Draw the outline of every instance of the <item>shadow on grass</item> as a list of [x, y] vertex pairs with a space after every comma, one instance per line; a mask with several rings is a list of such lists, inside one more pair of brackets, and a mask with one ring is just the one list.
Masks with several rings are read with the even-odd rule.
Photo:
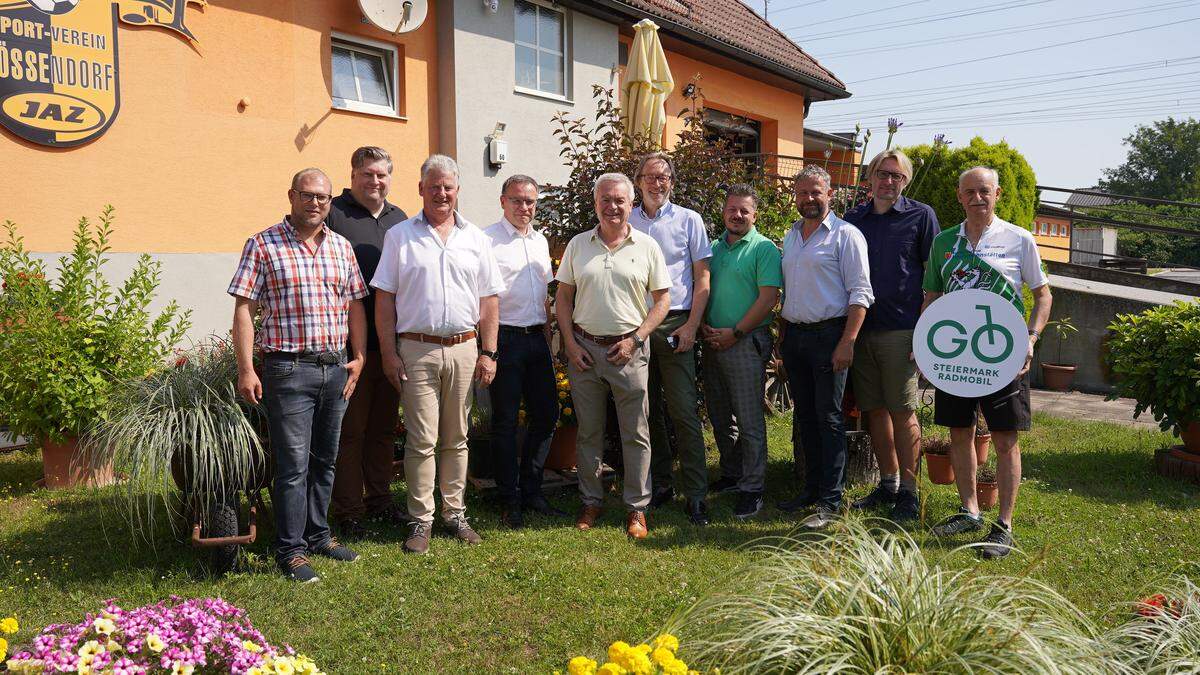
[[36, 449], [23, 448], [0, 454], [0, 497], [18, 497], [30, 494], [36, 490], [34, 483], [42, 477], [42, 467], [40, 451]]
[[1142, 450], [1112, 450], [1087, 449], [1076, 451], [1023, 453], [1022, 459], [1025, 478], [1038, 480], [1041, 489], [1047, 492], [1065, 493], [1113, 504], [1134, 504], [1151, 503], [1160, 508], [1173, 510], [1194, 509], [1200, 504], [1200, 487], [1185, 481], [1160, 476], [1154, 471], [1152, 454]]

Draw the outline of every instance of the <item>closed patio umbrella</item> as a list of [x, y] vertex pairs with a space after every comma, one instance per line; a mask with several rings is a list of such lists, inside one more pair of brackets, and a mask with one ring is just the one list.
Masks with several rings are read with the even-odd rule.
[[648, 134], [656, 141], [660, 141], [665, 123], [665, 99], [673, 91], [674, 83], [658, 34], [658, 26], [647, 18], [634, 25], [635, 33], [630, 50], [625, 82], [623, 88], [622, 114], [629, 136]]

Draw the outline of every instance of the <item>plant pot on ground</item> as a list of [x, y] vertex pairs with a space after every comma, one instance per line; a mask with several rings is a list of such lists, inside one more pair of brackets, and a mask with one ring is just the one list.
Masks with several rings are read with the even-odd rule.
[[1192, 421], [1186, 426], [1181, 426], [1179, 434], [1184, 444], [1185, 448], [1190, 454], [1200, 456], [1200, 422]]
[[977, 470], [976, 475], [976, 495], [980, 511], [989, 510], [996, 507], [998, 499], [998, 493], [995, 470], [992, 466], [980, 465]]
[[1060, 319], [1046, 323], [1046, 335], [1054, 340], [1056, 347], [1056, 354], [1054, 362], [1043, 361], [1041, 365], [1044, 385], [1050, 389], [1058, 391], [1069, 391], [1076, 369], [1076, 364], [1063, 363], [1062, 354], [1063, 346], [1070, 337], [1079, 331], [1073, 324], [1068, 316]]
[[954, 470], [950, 458], [950, 443], [944, 439], [933, 438], [923, 441], [922, 453], [925, 459], [926, 467], [930, 481], [936, 484], [953, 484], [955, 480]]

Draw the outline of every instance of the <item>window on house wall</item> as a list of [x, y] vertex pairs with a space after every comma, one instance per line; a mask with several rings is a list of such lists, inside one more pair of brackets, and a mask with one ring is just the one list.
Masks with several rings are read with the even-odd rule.
[[1039, 224], [1039, 234], [1044, 235], [1049, 235], [1049, 227], [1048, 223], [1043, 222]]
[[1069, 230], [1067, 224], [1059, 224], [1058, 229], [1059, 236], [1065, 237], [1069, 235]]
[[515, 0], [515, 32], [516, 86], [521, 89], [565, 97], [567, 92], [566, 43], [566, 17], [564, 12], [527, 0]]
[[336, 108], [381, 115], [400, 116], [399, 99], [397, 92], [399, 55], [396, 46], [347, 36], [335, 35], [331, 42], [332, 104]]

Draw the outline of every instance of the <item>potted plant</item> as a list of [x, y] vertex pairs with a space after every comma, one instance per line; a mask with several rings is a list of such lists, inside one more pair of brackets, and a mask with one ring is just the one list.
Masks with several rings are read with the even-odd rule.
[[106, 417], [111, 407], [111, 396], [121, 382], [142, 376], [159, 366], [187, 329], [189, 312], [181, 312], [173, 301], [155, 316], [148, 311], [159, 281], [160, 266], [147, 255], [141, 256], [127, 280], [115, 288], [102, 273], [109, 247], [113, 208], [105, 208], [96, 226], [83, 217], [75, 228], [73, 250], [59, 260], [55, 275], [48, 275], [45, 263], [29, 254], [12, 221], [3, 224], [8, 238], [0, 245], [0, 277], [4, 281], [0, 300], [0, 419], [13, 435], [28, 437], [42, 449], [45, 487], [60, 488], [80, 484], [98, 485], [112, 482], [112, 469], [81, 455], [77, 448], [77, 438], [92, 421]]
[[565, 372], [565, 365], [555, 364], [556, 392], [560, 408], [557, 426], [551, 440], [551, 445], [544, 467], [551, 470], [570, 470], [575, 468], [577, 460], [576, 447], [578, 431], [577, 421], [570, 392], [570, 384]]
[[1063, 363], [1062, 356], [1062, 351], [1065, 341], [1078, 331], [1068, 316], [1046, 323], [1047, 333], [1052, 333], [1057, 348], [1055, 362], [1042, 361], [1041, 365], [1044, 384], [1047, 388], [1058, 391], [1066, 391], [1070, 388], [1076, 369], [1076, 365]]
[[989, 464], [982, 464], [977, 467], [976, 478], [976, 495], [979, 508], [981, 511], [993, 509], [997, 505], [998, 494], [995, 467]]
[[936, 484], [953, 484], [955, 480], [954, 470], [950, 458], [950, 445], [947, 440], [939, 438], [927, 438], [922, 441], [922, 453], [926, 462], [927, 471], [930, 481]]
[[991, 438], [991, 434], [981, 410], [977, 410], [977, 418], [975, 430], [974, 444], [978, 465], [986, 465], [989, 455]]
[[[96, 463], [107, 462], [129, 477], [125, 484], [125, 504], [134, 532], [148, 539], [154, 532], [154, 514], [161, 503], [169, 512], [186, 518], [187, 526], [200, 528], [194, 543], [237, 536], [240, 493], [254, 495], [270, 481], [271, 463], [266, 446], [267, 426], [263, 406], [246, 402], [236, 393], [237, 361], [230, 341], [214, 338], [192, 349], [178, 352], [169, 364], [145, 377], [126, 381], [112, 394], [113, 411], [93, 423], [79, 441]], [[211, 565], [217, 573], [228, 571], [236, 564], [238, 545], [229, 543], [212, 547]]]
[[1108, 348], [1104, 357], [1115, 384], [1109, 398], [1127, 397], [1136, 400], [1135, 417], [1149, 409], [1162, 430], [1179, 433], [1189, 453], [1200, 454], [1200, 303], [1179, 301], [1171, 305], [1159, 306], [1138, 314], [1119, 315], [1109, 326]]

